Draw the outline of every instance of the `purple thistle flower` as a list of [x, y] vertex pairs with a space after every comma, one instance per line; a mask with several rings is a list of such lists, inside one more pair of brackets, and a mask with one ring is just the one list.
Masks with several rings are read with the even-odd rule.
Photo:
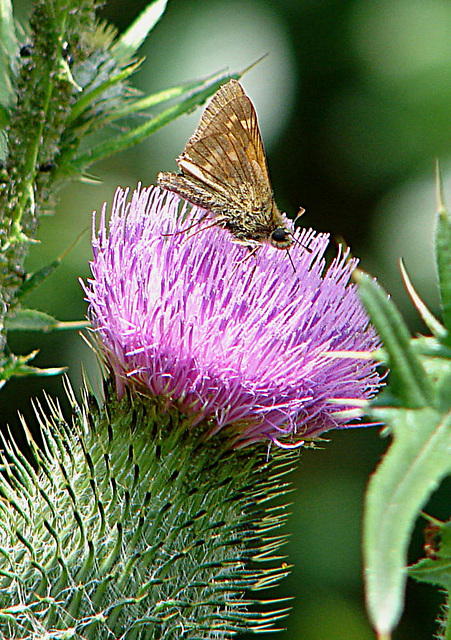
[[93, 230], [93, 277], [84, 288], [90, 305], [89, 313], [105, 359], [114, 374], [119, 395], [123, 395], [125, 386], [158, 400], [163, 410], [178, 409], [195, 425], [208, 420], [210, 436], [226, 427], [238, 448], [267, 438], [281, 446], [293, 447], [332, 428], [347, 426], [349, 409], [356, 409], [376, 392], [380, 382], [374, 362], [357, 358], [337, 358], [331, 351], [372, 351], [380, 344], [350, 280], [351, 269], [347, 255], [340, 252], [325, 272], [324, 254], [329, 236], [304, 229], [290, 252], [296, 273], [285, 253], [264, 245], [251, 258], [247, 249], [234, 243], [230, 233], [207, 222], [192, 229], [193, 221], [206, 217], [204, 210], [189, 207], [176, 196], [152, 187], [136, 189], [129, 200], [129, 190], [117, 189], [107, 233], [104, 204], [98, 234]]

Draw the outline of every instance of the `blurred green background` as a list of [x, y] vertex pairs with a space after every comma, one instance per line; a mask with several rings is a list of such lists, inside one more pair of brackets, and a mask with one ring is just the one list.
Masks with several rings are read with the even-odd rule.
[[[435, 203], [434, 186], [434, 158], [440, 158], [449, 203], [451, 199], [451, 2], [443, 0], [170, 0], [167, 12], [142, 50], [147, 59], [136, 78], [136, 85], [145, 92], [158, 90], [226, 68], [233, 71], [244, 68], [264, 54], [269, 55], [244, 77], [242, 83], [257, 107], [278, 206], [293, 216], [302, 204], [306, 211], [301, 223], [346, 240], [363, 267], [379, 278], [401, 308], [413, 331], [424, 331], [403, 288], [397, 263], [402, 256], [419, 293], [437, 314], [438, 301], [433, 253]], [[388, 442], [380, 439], [376, 428], [329, 433], [331, 442], [318, 451], [305, 450], [296, 476], [287, 557], [294, 567], [291, 577], [267, 597], [295, 596], [294, 609], [279, 640], [366, 640], [374, 637], [364, 613], [360, 545], [362, 505], [366, 482]], [[44, 220], [39, 233], [42, 244], [34, 246], [27, 266], [31, 271], [62, 253], [91, 221], [91, 211], [111, 200], [116, 185], [154, 184], [158, 170], [175, 170], [175, 159], [198, 123], [200, 110], [166, 127], [142, 145], [94, 168], [99, 184], [74, 184], [61, 193], [57, 215]], [[86, 310], [78, 277], [88, 278], [90, 250], [89, 230], [61, 267], [28, 303], [63, 320], [83, 318]], [[35, 363], [44, 367], [68, 364], [70, 377], [76, 389], [80, 386], [82, 365], [91, 379], [99, 380], [94, 358], [75, 331], [55, 335], [11, 334], [10, 343], [17, 354], [41, 347]], [[432, 637], [441, 596], [430, 587], [409, 584], [406, 613], [394, 638], [414, 640]], [[0, 397], [2, 415], [15, 431], [18, 425], [17, 408], [32, 422], [30, 398], [43, 398], [43, 390], [61, 396], [61, 378], [11, 382]], [[107, 0], [101, 14], [123, 30], [146, 4], [135, 0]], [[434, 497], [427, 510], [442, 520], [449, 516], [450, 483], [446, 483]], [[421, 553], [421, 525], [412, 542], [411, 560]], [[13, 2], [18, 16], [25, 16], [28, 3]]]

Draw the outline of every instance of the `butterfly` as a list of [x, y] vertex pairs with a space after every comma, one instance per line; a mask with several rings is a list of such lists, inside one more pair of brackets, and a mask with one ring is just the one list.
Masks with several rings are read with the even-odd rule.
[[245, 245], [254, 252], [263, 243], [268, 243], [279, 249], [287, 249], [293, 245], [293, 226], [285, 214], [280, 212], [274, 200], [263, 143], [258, 124], [255, 108], [238, 81], [230, 80], [215, 93], [203, 114], [200, 123], [181, 154], [176, 160], [180, 170], [178, 174], [163, 172], [158, 174], [158, 183], [162, 188], [176, 193], [193, 204], [210, 212], [213, 217], [213, 224], [227, 229], [238, 243]]

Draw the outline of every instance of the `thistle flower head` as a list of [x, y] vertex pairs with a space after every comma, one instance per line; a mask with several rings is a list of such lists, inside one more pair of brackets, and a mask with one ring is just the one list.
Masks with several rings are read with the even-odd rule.
[[92, 279], [84, 286], [90, 307], [89, 314], [105, 359], [116, 379], [119, 396], [126, 387], [156, 399], [163, 410], [179, 409], [193, 425], [206, 423], [210, 437], [226, 427], [237, 447], [267, 439], [283, 446], [292, 446], [305, 438], [315, 437], [332, 428], [347, 426], [349, 409], [356, 408], [375, 393], [380, 381], [372, 360], [333, 357], [336, 351], [371, 351], [378, 346], [377, 337], [349, 279], [354, 263], [341, 251], [326, 270], [324, 256], [329, 237], [304, 228], [290, 252], [296, 272], [284, 253], [264, 245], [251, 257], [247, 249], [233, 243], [231, 235], [219, 227], [202, 224], [192, 228], [194, 220], [206, 217], [202, 210], [188, 207], [176, 196], [152, 187], [135, 189], [130, 199], [128, 190], [117, 189], [107, 230], [105, 204], [98, 232], [93, 233]]

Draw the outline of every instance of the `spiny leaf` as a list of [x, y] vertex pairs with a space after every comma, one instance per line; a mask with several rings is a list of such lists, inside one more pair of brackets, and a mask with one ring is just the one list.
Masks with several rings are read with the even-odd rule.
[[2, 106], [0, 121], [0, 127], [4, 127], [9, 118], [5, 118], [7, 111], [3, 107], [8, 107], [12, 104], [14, 97], [10, 76], [10, 72], [12, 61], [18, 50], [18, 46], [15, 33], [15, 27], [13, 15], [12, 5], [10, 0], [0, 0], [0, 41], [1, 45], [0, 52], [0, 102]]
[[414, 305], [426, 326], [437, 340], [443, 340], [447, 335], [447, 331], [443, 325], [438, 321], [420, 297], [414, 287], [410, 279], [403, 260], [399, 262], [404, 285]]
[[32, 309], [19, 309], [12, 317], [8, 316], [5, 323], [6, 330], [40, 331], [47, 332], [58, 330], [71, 330], [84, 328], [88, 325], [87, 321], [73, 321], [65, 322], [59, 321], [51, 316], [41, 311]]
[[85, 228], [75, 239], [69, 247], [59, 256], [54, 260], [26, 278], [22, 283], [18, 289], [17, 299], [21, 300], [28, 294], [35, 289], [54, 272], [66, 256], [76, 245], [86, 232], [88, 228]]
[[12, 4], [10, 0], [0, 0], [0, 40], [2, 44], [2, 50], [11, 59], [17, 51], [17, 43], [15, 31], [15, 26], [13, 14]]
[[161, 18], [166, 8], [168, 0], [153, 0], [142, 12], [138, 17], [122, 35], [113, 49], [114, 56], [120, 61], [128, 59], [135, 54], [150, 32]]
[[36, 376], [50, 376], [62, 374], [66, 369], [64, 367], [56, 368], [49, 368], [43, 369], [36, 367], [32, 367], [27, 364], [30, 361], [37, 355], [38, 351], [37, 349], [29, 354], [22, 356], [10, 355], [0, 371], [0, 389], [6, 382], [6, 381], [13, 377]]
[[359, 286], [359, 294], [367, 310], [372, 322], [376, 328], [384, 344], [384, 350], [388, 353], [390, 372], [390, 391], [395, 396], [407, 407], [423, 407], [433, 403], [432, 387], [426, 375], [420, 359], [416, 355], [411, 346], [409, 332], [399, 312], [384, 290], [369, 276], [360, 270], [356, 270], [353, 275]]
[[373, 417], [387, 424], [393, 430], [394, 440], [383, 460], [371, 478], [367, 494], [364, 522], [364, 558], [367, 606], [372, 622], [380, 634], [389, 634], [397, 623], [402, 612], [406, 574], [407, 547], [415, 519], [430, 495], [442, 478], [451, 472], [451, 460], [449, 453], [451, 446], [451, 413], [442, 415], [433, 408], [414, 409], [373, 407], [370, 412]]
[[140, 98], [129, 103], [111, 113], [108, 122], [122, 118], [147, 109], [152, 108], [165, 102], [168, 102], [184, 95], [188, 95], [211, 82], [220, 81], [222, 84], [229, 76], [224, 74], [222, 70], [221, 72], [212, 74], [201, 81], [198, 80], [185, 83], [168, 88], [142, 98]]
[[201, 105], [209, 97], [226, 81], [232, 78], [238, 78], [240, 74], [228, 74], [218, 79], [206, 83], [202, 82], [198, 84], [198, 88], [186, 98], [177, 104], [170, 107], [145, 123], [129, 131], [110, 140], [105, 141], [94, 147], [86, 152], [75, 157], [71, 163], [72, 170], [75, 172], [80, 172], [90, 165], [103, 159], [111, 155], [141, 142], [148, 136], [173, 120]]
[[447, 345], [451, 346], [451, 338], [450, 334], [451, 330], [451, 221], [445, 205], [442, 182], [438, 165], [437, 166], [436, 180], [437, 184], [437, 198], [438, 212], [435, 241], [436, 247], [436, 260], [439, 279], [439, 284], [444, 324], [448, 332], [448, 334], [444, 341]]
[[430, 522], [426, 528], [427, 535], [431, 541], [427, 542], [428, 548], [425, 544], [426, 558], [422, 559], [415, 564], [409, 567], [408, 572], [410, 576], [422, 582], [441, 586], [446, 589], [448, 593], [448, 598], [451, 594], [451, 579], [450, 572], [451, 550], [451, 521], [441, 522], [435, 520]]
[[[91, 91], [87, 90], [82, 93], [78, 99], [74, 102], [67, 120], [67, 124], [70, 125], [76, 121], [88, 108], [92, 104], [111, 88], [127, 80], [141, 65], [143, 61], [135, 61], [124, 68], [119, 69], [115, 73], [111, 73], [105, 81], [97, 85]], [[102, 114], [102, 123], [107, 116], [107, 114]], [[107, 112], [111, 116], [116, 112]]]

